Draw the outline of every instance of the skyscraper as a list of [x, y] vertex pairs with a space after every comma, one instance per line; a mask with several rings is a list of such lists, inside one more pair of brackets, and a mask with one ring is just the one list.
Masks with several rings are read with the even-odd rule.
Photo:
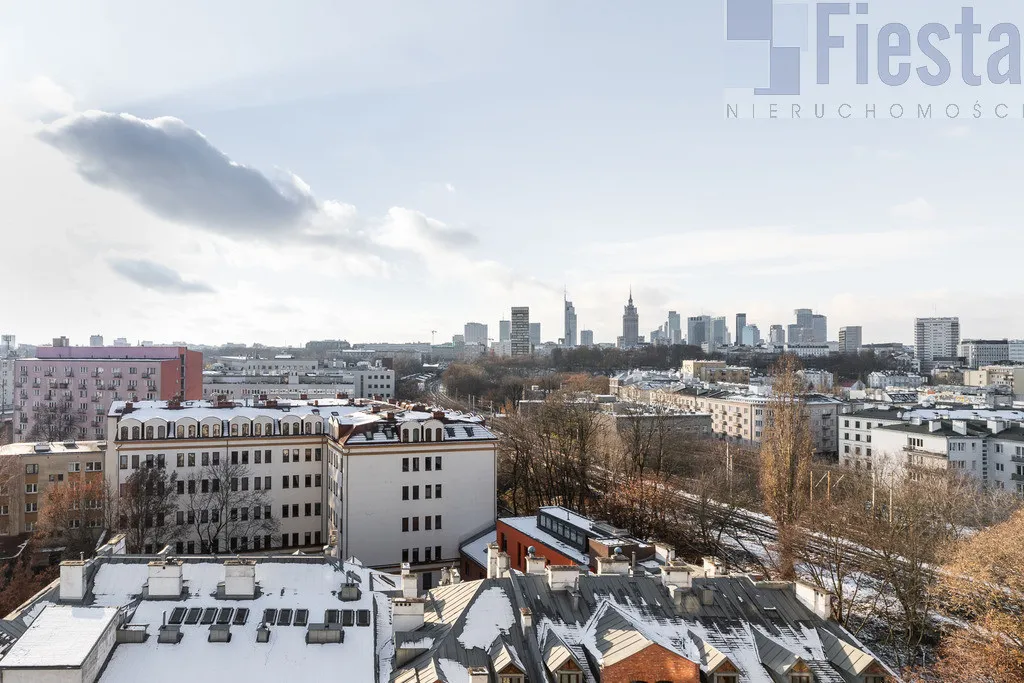
[[681, 317], [679, 313], [675, 311], [669, 311], [667, 325], [667, 333], [669, 344], [680, 344], [682, 340], [681, 327]]
[[623, 328], [622, 337], [622, 348], [628, 349], [637, 347], [639, 344], [639, 321], [637, 308], [634, 306], [631, 290], [628, 301], [624, 309], [624, 313], [622, 319]]
[[782, 325], [771, 325], [769, 332], [769, 343], [776, 346], [783, 346], [786, 342], [786, 334]]
[[812, 315], [812, 341], [815, 343], [827, 343], [827, 319], [825, 315], [817, 314]]
[[464, 338], [466, 344], [477, 344], [486, 346], [488, 341], [488, 326], [485, 324], [471, 322], [464, 324]]
[[958, 317], [937, 317], [933, 318], [915, 318], [915, 339], [916, 353], [922, 372], [930, 372], [939, 360], [950, 360], [956, 358], [960, 339], [960, 325]]
[[563, 343], [565, 347], [571, 348], [577, 346], [577, 316], [572, 302], [566, 299], [564, 301], [564, 336]]
[[501, 320], [499, 323], [499, 342], [510, 341], [511, 337], [511, 320]]
[[791, 344], [804, 344], [815, 343], [824, 344], [827, 340], [827, 316], [813, 313], [812, 309], [797, 309], [794, 311], [796, 318], [796, 323], [788, 326], [787, 335], [787, 342]]
[[742, 345], [751, 347], [760, 345], [761, 340], [759, 328], [755, 325], [745, 325], [740, 334], [738, 343]]
[[512, 307], [511, 312], [510, 330], [511, 356], [525, 356], [531, 354], [532, 348], [530, 337], [531, 326], [529, 318], [529, 307]]
[[580, 346], [586, 347], [590, 347], [594, 345], [594, 334], [592, 330], [582, 330], [580, 333]]
[[849, 326], [840, 328], [838, 337], [839, 345], [839, 349], [841, 353], [856, 353], [862, 344], [862, 326]]
[[704, 343], [711, 341], [711, 327], [712, 325], [710, 316], [701, 315], [688, 317], [687, 344], [700, 347]]
[[735, 339], [736, 345], [741, 345], [745, 343], [743, 338], [744, 330], [747, 325], [747, 313], [737, 313], [735, 321]]
[[711, 340], [715, 347], [729, 346], [730, 341], [730, 337], [725, 317], [717, 317], [712, 319], [712, 330]]
[[529, 337], [531, 345], [535, 347], [541, 345], [541, 323], [537, 322], [529, 324]]

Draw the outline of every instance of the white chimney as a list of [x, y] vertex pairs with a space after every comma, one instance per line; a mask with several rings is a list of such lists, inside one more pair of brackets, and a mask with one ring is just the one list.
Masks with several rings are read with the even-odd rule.
[[628, 575], [630, 568], [630, 559], [622, 555], [617, 553], [609, 557], [597, 557], [597, 576], [612, 575]]
[[83, 601], [86, 591], [86, 576], [87, 562], [79, 560], [72, 560], [60, 562], [60, 583], [59, 596], [61, 601]]
[[544, 574], [546, 565], [546, 558], [542, 556], [538, 556], [532, 553], [526, 557], [526, 574]]
[[928, 420], [928, 432], [933, 433], [938, 431], [942, 428], [941, 420]]
[[402, 594], [404, 598], [416, 598], [418, 595], [418, 576], [411, 572], [409, 563], [403, 563], [401, 570], [401, 584]]
[[998, 434], [1006, 429], [1006, 422], [1002, 420], [996, 420], [988, 420], [987, 424], [989, 431], [993, 434]]
[[658, 542], [655, 545], [655, 560], [664, 565], [672, 563], [675, 559], [675, 551], [674, 547], [666, 543]]
[[712, 578], [719, 575], [722, 571], [722, 561], [718, 558], [711, 556], [702, 557], [703, 566], [702, 567], [705, 577]]
[[966, 420], [953, 420], [952, 425], [953, 431], [958, 434], [962, 435], [966, 435], [968, 427]]
[[520, 608], [521, 616], [521, 625], [524, 635], [532, 628], [533, 622], [532, 609], [524, 607]]
[[181, 560], [157, 560], [148, 563], [148, 597], [153, 598], [176, 598], [181, 596], [183, 585]]
[[235, 598], [245, 598], [250, 599], [255, 598], [256, 589], [255, 572], [255, 561], [238, 559], [224, 561], [225, 578], [224, 583], [224, 593], [226, 597]]
[[424, 625], [425, 600], [417, 598], [394, 598], [392, 602], [393, 614], [393, 628], [395, 633], [414, 631]]
[[681, 588], [690, 588], [692, 585], [692, 577], [701, 570], [691, 565], [685, 564], [678, 564], [676, 565], [666, 565], [661, 568], [663, 585], [667, 587], [675, 586]]
[[714, 603], [714, 589], [712, 585], [706, 582], [701, 588], [701, 603], [705, 606], [712, 606]]
[[580, 573], [580, 569], [574, 565], [548, 565], [546, 569], [547, 578], [549, 589], [553, 591], [565, 590], [570, 591], [574, 591], [578, 589]]
[[469, 683], [489, 683], [490, 679], [487, 667], [478, 667], [472, 667], [467, 670], [469, 675]]
[[829, 619], [831, 616], [831, 600], [832, 596], [829, 592], [808, 583], [801, 581], [796, 581], [794, 584], [796, 597], [802, 604], [822, 619]]
[[498, 555], [501, 553], [499, 544], [495, 542], [489, 544], [487, 547], [487, 574], [486, 578], [496, 578], [498, 575]]

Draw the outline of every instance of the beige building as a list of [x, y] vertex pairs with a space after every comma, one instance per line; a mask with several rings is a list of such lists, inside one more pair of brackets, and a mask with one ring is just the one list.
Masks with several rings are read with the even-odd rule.
[[750, 368], [738, 366], [728, 366], [724, 361], [706, 360], [684, 360], [681, 369], [684, 379], [691, 379], [709, 383], [727, 383], [748, 384], [750, 379]]
[[[0, 447], [0, 475], [7, 484], [6, 491], [0, 494], [0, 535], [15, 535], [33, 531], [38, 521], [47, 488], [53, 485], [77, 480], [92, 481], [102, 481], [105, 442], [87, 441], [77, 442], [69, 441], [62, 443], [15, 443]], [[93, 515], [97, 519], [81, 521], [84, 525], [99, 524], [99, 516]]]
[[1013, 392], [1015, 400], [1024, 400], [1024, 365], [989, 365], [976, 370], [964, 370], [964, 384], [968, 386], [980, 387], [999, 386], [1006, 386]]

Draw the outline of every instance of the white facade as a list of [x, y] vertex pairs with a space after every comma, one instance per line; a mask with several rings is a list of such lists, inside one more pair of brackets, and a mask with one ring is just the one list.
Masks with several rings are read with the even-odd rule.
[[958, 356], [965, 359], [967, 367], [974, 369], [1004, 361], [1009, 360], [1009, 344], [1007, 340], [965, 340], [959, 343]]
[[845, 466], [868, 470], [873, 469], [873, 449], [878, 448], [873, 442], [872, 428], [902, 424], [898, 411], [872, 409], [840, 415], [838, 431], [838, 450], [840, 463]]
[[820, 343], [786, 343], [784, 352], [793, 354], [799, 357], [826, 357], [830, 355], [831, 349], [827, 342]]
[[316, 372], [319, 365], [317, 359], [297, 359], [291, 356], [281, 356], [269, 359], [234, 357], [223, 357], [218, 360], [228, 369], [238, 371], [245, 374], [256, 375], [304, 374]]
[[464, 324], [464, 344], [476, 344], [486, 346], [488, 342], [488, 326], [485, 324], [471, 322]]
[[897, 388], [917, 388], [926, 384], [925, 378], [919, 375], [876, 371], [868, 374], [868, 386], [877, 389], [884, 389], [892, 387]]
[[920, 371], [928, 373], [935, 367], [937, 359], [950, 359], [956, 357], [960, 340], [960, 325], [958, 317], [945, 317], [941, 318], [915, 318], [915, 343], [917, 359], [920, 364]]

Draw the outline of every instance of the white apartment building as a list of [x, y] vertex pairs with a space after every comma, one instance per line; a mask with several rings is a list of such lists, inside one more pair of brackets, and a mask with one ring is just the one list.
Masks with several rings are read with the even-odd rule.
[[203, 373], [203, 398], [215, 401], [219, 395], [231, 400], [241, 400], [265, 396], [271, 398], [317, 398], [324, 397], [367, 398], [389, 400], [395, 397], [396, 380], [394, 371], [380, 365], [370, 366], [362, 365], [352, 368], [323, 370], [316, 374], [283, 372], [279, 374], [266, 373], [207, 371]]
[[926, 380], [922, 375], [900, 373], [885, 371], [876, 371], [869, 374], [867, 383], [870, 388], [878, 389], [895, 388], [917, 388], [926, 384]]
[[880, 427], [903, 424], [902, 411], [897, 409], [871, 408], [839, 415], [838, 441], [839, 462], [843, 465], [858, 469], [873, 470], [872, 452], [874, 447], [872, 429]]
[[251, 375], [307, 374], [317, 372], [320, 363], [315, 359], [297, 359], [290, 355], [279, 355], [269, 359], [253, 358], [238, 356], [228, 356], [220, 357], [218, 361], [225, 369]]
[[787, 343], [785, 346], [785, 352], [795, 355], [802, 358], [813, 357], [828, 357], [832, 352], [832, 347], [826, 342], [806, 342], [804, 343]]
[[936, 367], [937, 362], [950, 360], [956, 357], [960, 340], [960, 323], [958, 317], [941, 317], [937, 318], [915, 318], [915, 344], [917, 360], [920, 365], [920, 371], [927, 374]]
[[[110, 408], [105, 473], [116, 498], [132, 472], [145, 467], [163, 467], [176, 473], [178, 482], [177, 518], [161, 521], [186, 527], [173, 549], [180, 554], [314, 547], [333, 542], [345, 557], [357, 556], [370, 567], [393, 568], [408, 560], [429, 586], [443, 566], [458, 560], [461, 541], [495, 522], [496, 437], [477, 416], [357, 400], [325, 400], [210, 403], [205, 401], [117, 403]], [[229, 524], [219, 522], [222, 515], [230, 515]], [[210, 534], [208, 524], [221, 530]]]
[[967, 367], [973, 369], [1009, 360], [1009, 342], [1005, 340], [987, 340], [974, 339], [961, 341], [958, 348], [958, 356], [964, 359]]

